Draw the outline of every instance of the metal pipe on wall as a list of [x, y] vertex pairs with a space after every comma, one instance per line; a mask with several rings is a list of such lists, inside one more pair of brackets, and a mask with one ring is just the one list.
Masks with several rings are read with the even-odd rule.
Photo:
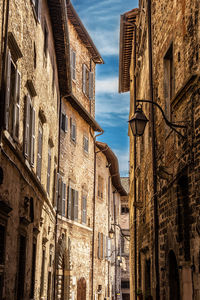
[[[156, 300], [160, 300], [160, 294], [159, 261], [159, 243], [158, 239], [159, 229], [158, 208], [157, 193], [157, 171], [156, 150], [156, 138], [155, 125], [154, 110], [154, 106], [152, 102], [151, 109], [151, 114], [152, 124], [151, 128], [152, 140], [152, 158], [153, 180], [153, 188], [154, 210], [154, 230], [155, 254], [154, 252], [155, 259], [156, 291]], [[153, 67], [152, 62], [153, 58], [152, 47], [152, 39], [151, 22], [152, 24], [151, 15], [151, 0], [148, 0], [148, 34], [149, 66], [149, 75], [150, 95], [150, 99], [153, 103], [154, 99], [153, 86]]]

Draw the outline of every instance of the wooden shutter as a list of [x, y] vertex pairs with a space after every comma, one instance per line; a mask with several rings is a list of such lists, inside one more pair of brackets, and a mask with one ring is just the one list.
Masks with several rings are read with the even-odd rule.
[[19, 137], [19, 124], [20, 106], [20, 90], [21, 80], [21, 76], [18, 70], [16, 69], [15, 83], [14, 98], [14, 103], [13, 120], [13, 138], [18, 141]]
[[67, 132], [68, 128], [68, 118], [65, 114], [65, 130], [63, 131]]
[[70, 119], [70, 129], [71, 139], [74, 141], [76, 141], [76, 125], [73, 121], [71, 117]]
[[70, 219], [71, 219], [72, 211], [72, 188], [71, 190], [70, 186], [68, 186], [68, 194], [67, 209], [67, 218]]
[[82, 77], [83, 75], [82, 80], [83, 78], [82, 82], [83, 88], [82, 86], [83, 90], [83, 93], [86, 94], [86, 66], [87, 65], [83, 64], [83, 69], [82, 73], [83, 71]]
[[78, 218], [78, 191], [75, 191], [74, 204], [74, 220], [76, 220], [77, 222]]
[[25, 99], [25, 120], [24, 137], [24, 154], [27, 159], [29, 157], [30, 141], [30, 102], [31, 102], [29, 94], [28, 94]]
[[48, 151], [48, 159], [47, 174], [47, 192], [49, 195], [50, 189], [50, 181], [51, 167], [51, 149], [49, 146]]
[[70, 52], [71, 56], [71, 74], [72, 72], [71, 76], [72, 74], [72, 79], [75, 80], [76, 78], [76, 52], [74, 52], [71, 48], [71, 54]]
[[10, 96], [11, 79], [11, 56], [10, 51], [8, 51], [7, 58], [6, 75], [6, 84], [5, 101], [5, 129], [8, 130], [9, 122], [9, 112]]
[[103, 233], [102, 234], [102, 257], [104, 260], [105, 250], [105, 237]]
[[58, 179], [59, 173], [58, 175], [57, 170], [55, 167], [54, 172], [54, 206], [57, 207], [58, 193]]
[[101, 234], [102, 233], [98, 232], [98, 257], [100, 260], [101, 256]]
[[61, 175], [59, 173], [58, 180], [58, 194], [57, 209], [59, 214], [62, 214], [62, 199], [63, 187], [63, 183]]
[[38, 2], [37, 7], [38, 5], [37, 10], [37, 17], [39, 22], [41, 22], [41, 8], [42, 0], [35, 0]]
[[62, 183], [62, 215], [64, 216], [67, 214], [65, 213], [66, 207], [66, 185], [63, 181]]
[[91, 72], [89, 74], [89, 99], [92, 100], [93, 99], [94, 85], [94, 74], [95, 73]]
[[87, 222], [87, 198], [84, 194], [82, 198], [82, 223], [86, 224]]
[[37, 160], [37, 175], [40, 180], [41, 178], [41, 172], [42, 156], [42, 145], [43, 133], [42, 126], [39, 122], [38, 138], [38, 145]]
[[31, 111], [31, 137], [30, 152], [30, 161], [32, 166], [34, 166], [35, 154], [35, 110], [32, 106]]

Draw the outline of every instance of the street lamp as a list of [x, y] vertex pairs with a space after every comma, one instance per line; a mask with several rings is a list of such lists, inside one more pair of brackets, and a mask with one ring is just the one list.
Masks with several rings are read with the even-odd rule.
[[[136, 108], [136, 111], [133, 117], [128, 121], [130, 125], [132, 132], [134, 136], [142, 136], [144, 132], [148, 120], [145, 115], [140, 104], [138, 104]], [[163, 110], [159, 104], [155, 102], [148, 100], [136, 100], [136, 102], [149, 103], [155, 105], [161, 112], [164, 120], [167, 126], [168, 126], [180, 136], [184, 139], [187, 138], [181, 134], [182, 133], [175, 128], [187, 128], [187, 126], [174, 123], [170, 122], [166, 117]]]
[[112, 240], [113, 238], [115, 233], [112, 227], [113, 226], [117, 226], [120, 230], [120, 235], [126, 239], [126, 240], [131, 241], [126, 237], [128, 236], [124, 234], [120, 225], [115, 223], [113, 224], [111, 224], [111, 229], [109, 231], [109, 236]]
[[144, 132], [146, 125], [149, 120], [146, 117], [142, 109], [142, 108], [141, 104], [139, 107], [139, 104], [136, 108], [136, 110], [134, 116], [128, 121], [130, 125], [132, 132], [134, 136], [142, 136]]

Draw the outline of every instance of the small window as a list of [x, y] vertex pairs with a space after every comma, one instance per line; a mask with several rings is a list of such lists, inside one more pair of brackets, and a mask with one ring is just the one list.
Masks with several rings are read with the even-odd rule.
[[84, 136], [83, 140], [83, 144], [84, 150], [87, 154], [89, 150], [89, 141], [88, 137]]
[[24, 155], [31, 164], [31, 166], [34, 166], [35, 156], [35, 114], [35, 110], [32, 105], [32, 100], [29, 94], [28, 93], [25, 99], [25, 111], [24, 136]]
[[94, 75], [92, 71], [91, 73], [85, 64], [83, 64], [83, 76], [82, 74], [83, 82], [83, 93], [91, 100], [93, 100], [94, 96]]
[[48, 30], [46, 22], [44, 24], [44, 50], [45, 56], [47, 56], [48, 42]]
[[76, 125], [75, 121], [71, 118], [70, 119], [70, 128], [71, 140], [74, 142], [76, 142]]
[[68, 118], [66, 114], [62, 113], [61, 120], [61, 127], [64, 132], [67, 132], [68, 130]]
[[121, 214], [128, 214], [129, 212], [129, 208], [126, 206], [121, 206]]
[[76, 80], [76, 53], [72, 48], [71, 50], [70, 56], [71, 68], [71, 75], [73, 80]]
[[43, 135], [43, 131], [42, 124], [43, 123], [39, 122], [38, 133], [38, 144], [37, 161], [37, 178], [38, 176], [39, 180], [41, 180], [41, 176], [42, 160], [42, 149]]
[[69, 186], [68, 187], [68, 192], [67, 209], [67, 218], [73, 220], [78, 221], [78, 191], [77, 191]]
[[85, 224], [87, 223], [87, 197], [88, 196], [84, 195], [82, 197], [82, 223]]
[[103, 179], [99, 174], [98, 179], [98, 197], [102, 199], [103, 197], [103, 190], [104, 188], [103, 183]]

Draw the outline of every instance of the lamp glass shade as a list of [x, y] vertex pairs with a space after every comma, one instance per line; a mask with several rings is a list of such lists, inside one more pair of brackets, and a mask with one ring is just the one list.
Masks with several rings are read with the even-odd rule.
[[114, 231], [112, 227], [111, 228], [109, 231], [109, 235], [110, 239], [113, 239], [114, 235]]
[[137, 107], [134, 115], [129, 121], [130, 126], [133, 134], [135, 136], [142, 136], [144, 132], [146, 125], [149, 120], [146, 117], [144, 113], [140, 107]]

